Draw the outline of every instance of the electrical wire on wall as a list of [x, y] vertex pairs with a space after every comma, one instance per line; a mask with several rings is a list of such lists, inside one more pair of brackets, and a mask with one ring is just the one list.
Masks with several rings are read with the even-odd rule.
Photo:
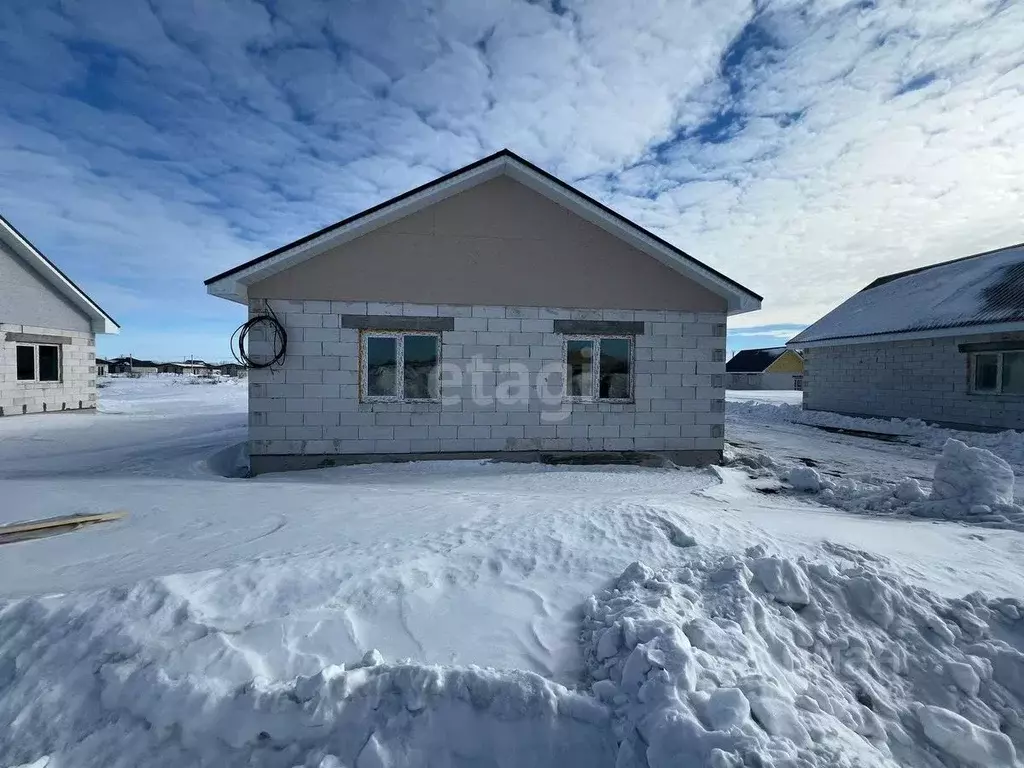
[[[257, 369], [268, 368], [282, 361], [285, 355], [287, 344], [287, 332], [268, 303], [266, 312], [255, 315], [236, 329], [231, 338], [231, 351], [237, 362], [249, 368]], [[254, 329], [262, 329], [267, 341], [272, 342], [273, 354], [252, 356], [248, 351], [248, 338]]]

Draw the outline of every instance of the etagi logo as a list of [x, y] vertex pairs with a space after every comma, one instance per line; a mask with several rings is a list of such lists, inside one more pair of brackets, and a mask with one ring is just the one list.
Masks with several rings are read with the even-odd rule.
[[460, 363], [442, 362], [438, 370], [438, 381], [442, 405], [453, 406], [468, 400], [482, 409], [497, 404], [504, 406], [524, 406], [528, 409], [539, 411], [542, 422], [555, 423], [569, 419], [572, 404], [566, 399], [565, 364], [557, 361], [546, 362], [538, 369], [516, 361], [493, 362], [478, 355]]

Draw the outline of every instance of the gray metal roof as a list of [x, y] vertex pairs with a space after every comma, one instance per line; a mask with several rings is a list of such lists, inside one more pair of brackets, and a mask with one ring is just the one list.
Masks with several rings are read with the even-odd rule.
[[792, 346], [823, 341], [851, 339], [867, 336], [965, 328], [971, 326], [1024, 322], [1024, 243], [1005, 248], [913, 270], [880, 277], [788, 342]]

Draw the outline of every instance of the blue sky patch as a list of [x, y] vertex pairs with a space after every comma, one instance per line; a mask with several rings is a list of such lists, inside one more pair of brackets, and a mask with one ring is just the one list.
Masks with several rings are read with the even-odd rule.
[[[99, 339], [100, 354], [226, 359], [230, 334], [245, 310], [205, 294], [203, 279], [507, 146], [766, 297], [761, 312], [730, 318], [730, 346], [772, 346], [813, 321], [877, 276], [1024, 240], [1018, 208], [1024, 171], [1024, 103], [1006, 78], [1024, 66], [1024, 3], [965, 4], [954, 13], [877, 3], [685, 2], [658, 4], [637, 0], [591, 5], [566, 0], [469, 2], [400, 0], [389, 4], [236, 0], [64, 3], [59, 0], [9, 0], [0, 22], [0, 210], [123, 324], [122, 336]], [[893, 99], [925, 88], [952, 71], [941, 99]]]

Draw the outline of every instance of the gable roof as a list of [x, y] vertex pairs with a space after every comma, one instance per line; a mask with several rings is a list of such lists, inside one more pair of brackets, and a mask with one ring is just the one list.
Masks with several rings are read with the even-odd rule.
[[775, 348], [749, 349], [739, 351], [726, 362], [726, 373], [760, 373], [765, 370], [788, 350], [785, 346]]
[[119, 365], [124, 364], [129, 364], [135, 367], [149, 368], [154, 367], [158, 367], [161, 363], [150, 360], [142, 359], [132, 356], [123, 356], [108, 360], [108, 364], [115, 364]]
[[507, 149], [498, 152], [263, 255], [219, 274], [205, 281], [208, 293], [241, 303], [247, 303], [247, 286], [326, 251], [500, 175], [506, 175], [600, 227], [727, 300], [729, 315], [759, 309], [762, 297], [691, 256], [618, 213]]
[[880, 277], [788, 342], [789, 346], [804, 347], [903, 339], [947, 336], [957, 329], [969, 333], [979, 333], [1024, 330], [1024, 243], [936, 264]]
[[90, 318], [94, 333], [118, 334], [120, 326], [105, 312], [60, 269], [44, 255], [8, 221], [0, 214], [0, 238], [45, 281], [67, 300]]

